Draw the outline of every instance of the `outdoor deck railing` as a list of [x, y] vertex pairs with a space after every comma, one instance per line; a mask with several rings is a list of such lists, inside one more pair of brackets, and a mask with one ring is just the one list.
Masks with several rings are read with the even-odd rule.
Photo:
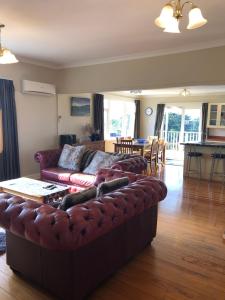
[[185, 142], [199, 142], [201, 139], [201, 133], [199, 132], [187, 132], [169, 131], [162, 131], [161, 135], [164, 140], [166, 141], [168, 150], [174, 150], [179, 151], [181, 147], [180, 143]]

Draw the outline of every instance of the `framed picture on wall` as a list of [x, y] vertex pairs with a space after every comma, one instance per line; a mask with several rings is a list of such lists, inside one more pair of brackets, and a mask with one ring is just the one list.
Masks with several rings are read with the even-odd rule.
[[89, 98], [75, 97], [71, 97], [71, 116], [90, 116], [90, 100]]

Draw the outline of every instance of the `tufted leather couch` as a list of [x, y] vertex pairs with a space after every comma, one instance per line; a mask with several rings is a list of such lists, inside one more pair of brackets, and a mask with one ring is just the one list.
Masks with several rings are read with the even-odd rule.
[[[73, 171], [57, 167], [57, 165], [62, 149], [58, 149], [54, 150], [38, 151], [34, 157], [36, 162], [40, 163], [40, 171], [41, 179], [46, 181], [50, 181], [57, 182], [73, 186], [72, 192], [73, 191], [84, 189], [94, 185], [96, 178], [95, 176], [81, 173], [73, 173]], [[119, 170], [132, 172], [140, 174], [147, 169], [147, 161], [143, 157], [139, 156], [131, 156], [130, 158], [114, 163], [111, 168]]]
[[97, 176], [100, 182], [106, 178], [128, 175], [130, 181], [129, 185], [114, 192], [107, 194], [100, 198], [93, 199], [83, 204], [72, 207], [65, 212], [47, 205], [0, 193], [0, 225], [7, 230], [7, 262], [11, 268], [49, 291], [60, 299], [82, 299], [93, 290], [96, 286], [149, 244], [156, 234], [158, 202], [165, 198], [167, 190], [163, 182], [151, 177], [123, 172], [117, 170], [105, 169]]

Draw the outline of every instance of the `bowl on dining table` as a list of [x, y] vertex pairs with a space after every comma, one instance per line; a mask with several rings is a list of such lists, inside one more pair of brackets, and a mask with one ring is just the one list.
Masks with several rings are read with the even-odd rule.
[[137, 141], [137, 143], [142, 144], [148, 143], [148, 140], [144, 138], [138, 138]]

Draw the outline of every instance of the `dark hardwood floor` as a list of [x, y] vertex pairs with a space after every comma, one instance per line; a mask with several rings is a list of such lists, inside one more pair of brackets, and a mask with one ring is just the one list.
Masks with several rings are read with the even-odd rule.
[[[150, 247], [146, 248], [142, 253], [121, 269], [112, 277], [101, 285], [88, 299], [95, 300], [106, 300], [110, 299], [119, 300], [125, 299], [138, 300], [185, 300], [189, 299], [200, 300], [225, 300], [225, 243], [222, 238], [225, 227], [225, 186], [221, 183], [210, 183], [193, 179], [186, 179], [183, 183], [182, 172], [182, 167], [172, 166], [166, 166], [165, 172], [161, 175], [168, 187], [169, 192], [167, 198], [160, 205], [157, 236]], [[54, 299], [12, 273], [5, 263], [5, 255], [0, 257], [0, 300], [7, 300], [41, 300]]]

